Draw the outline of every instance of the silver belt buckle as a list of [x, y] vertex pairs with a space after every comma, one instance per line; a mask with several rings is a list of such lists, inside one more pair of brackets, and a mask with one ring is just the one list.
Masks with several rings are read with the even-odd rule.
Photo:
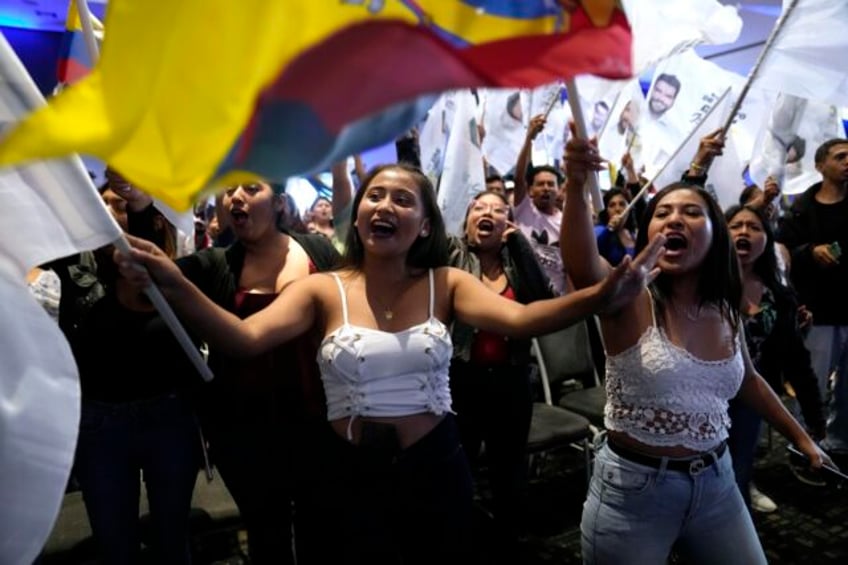
[[700, 457], [691, 461], [689, 467], [689, 472], [691, 476], [696, 476], [703, 472], [706, 467], [706, 463], [702, 457]]

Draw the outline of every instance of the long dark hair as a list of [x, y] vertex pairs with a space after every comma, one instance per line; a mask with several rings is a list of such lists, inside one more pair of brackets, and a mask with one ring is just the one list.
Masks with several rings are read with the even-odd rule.
[[[738, 330], [742, 292], [741, 275], [737, 257], [722, 210], [713, 197], [700, 186], [684, 182], [678, 182], [667, 186], [661, 190], [649, 201], [640, 223], [636, 241], [636, 254], [640, 253], [648, 243], [648, 227], [658, 205], [666, 195], [677, 190], [689, 190], [699, 195], [706, 204], [708, 216], [713, 226], [713, 238], [709, 249], [699, 269], [697, 289], [701, 307], [708, 304], [715, 306], [730, 323], [734, 331]], [[661, 309], [665, 307], [671, 295], [671, 276], [662, 272], [651, 285], [651, 291]]]
[[782, 289], [783, 286], [780, 280], [780, 271], [777, 262], [775, 248], [775, 237], [774, 232], [769, 221], [761, 210], [749, 206], [741, 205], [733, 205], [726, 211], [725, 216], [728, 226], [734, 217], [743, 211], [747, 211], [755, 215], [762, 224], [764, 233], [766, 237], [765, 247], [761, 255], [755, 261], [753, 265], [753, 272], [763, 283], [768, 289], [775, 293]]
[[[619, 188], [612, 188], [603, 193], [602, 199], [603, 198], [604, 209], [598, 213], [598, 225], [605, 226], [609, 223], [610, 219], [608, 209], [608, 207], [612, 199], [617, 196], [622, 196], [628, 204], [630, 202], [625, 192]], [[628, 213], [623, 227], [631, 232], [635, 231], [636, 227], [636, 221], [634, 212], [631, 209]]]
[[504, 194], [498, 191], [492, 190], [484, 190], [472, 196], [467, 206], [465, 216], [461, 225], [461, 239], [467, 240], [467, 234], [466, 232], [468, 217], [475, 202], [485, 195], [493, 195], [497, 197], [505, 204], [508, 209], [508, 214], [507, 218], [509, 222], [514, 222], [513, 210]]
[[407, 253], [407, 265], [412, 268], [424, 269], [440, 267], [448, 265], [448, 244], [444, 222], [438, 206], [435, 190], [429, 179], [419, 168], [403, 163], [376, 166], [362, 180], [361, 185], [354, 198], [351, 209], [350, 225], [345, 242], [345, 251], [342, 266], [359, 270], [363, 266], [365, 253], [355, 224], [360, 204], [365, 193], [376, 176], [385, 171], [392, 170], [402, 171], [412, 177], [419, 189], [425, 217], [429, 218], [430, 228], [428, 236], [419, 236]]

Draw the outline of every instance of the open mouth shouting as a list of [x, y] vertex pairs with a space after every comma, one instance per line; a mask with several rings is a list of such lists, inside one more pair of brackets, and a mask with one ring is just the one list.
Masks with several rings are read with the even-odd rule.
[[244, 210], [235, 208], [230, 210], [230, 214], [232, 221], [233, 226], [236, 227], [243, 226], [248, 220], [249, 216]]
[[738, 237], [734, 243], [736, 250], [739, 255], [747, 255], [751, 251], [752, 247], [752, 243], [748, 238], [742, 237]]
[[688, 247], [688, 241], [686, 237], [679, 233], [673, 233], [675, 232], [666, 234], [666, 241], [664, 246], [666, 250], [664, 257], [668, 258], [682, 255]]
[[398, 227], [393, 223], [383, 219], [376, 219], [371, 221], [370, 225], [370, 229], [372, 236], [379, 239], [392, 237], [396, 232]]
[[485, 237], [490, 236], [494, 232], [495, 226], [494, 222], [489, 219], [483, 218], [477, 222], [476, 226], [477, 230], [478, 237]]

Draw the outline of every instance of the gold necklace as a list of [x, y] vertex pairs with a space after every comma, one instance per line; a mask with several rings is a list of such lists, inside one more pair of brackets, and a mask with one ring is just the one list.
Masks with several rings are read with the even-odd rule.
[[405, 286], [401, 286], [400, 290], [394, 296], [387, 304], [375, 296], [374, 299], [379, 305], [382, 309], [382, 315], [385, 320], [390, 321], [394, 318], [393, 306], [403, 293], [405, 292], [406, 288]]

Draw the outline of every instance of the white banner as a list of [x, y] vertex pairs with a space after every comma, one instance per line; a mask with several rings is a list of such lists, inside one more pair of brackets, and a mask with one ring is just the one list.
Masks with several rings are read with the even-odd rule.
[[638, 75], [667, 57], [700, 44], [728, 44], [737, 40], [742, 28], [742, 20], [735, 7], [723, 4], [717, 0], [623, 0], [623, 4], [633, 31], [634, 45], [633, 44], [634, 74]]
[[530, 116], [527, 115], [530, 110], [528, 94], [518, 89], [482, 89], [484, 101], [483, 122], [485, 134], [482, 144], [482, 152], [488, 163], [501, 174], [505, 174], [514, 168], [526, 135], [526, 129]]
[[[79, 159], [75, 157], [0, 171], [0, 292], [0, 359], [0, 444], [3, 450], [0, 467], [0, 564], [30, 564], [36, 558], [49, 534], [59, 510], [73, 459], [79, 422], [80, 394], [77, 370], [70, 349], [58, 327], [31, 296], [25, 284], [25, 276], [31, 268], [47, 261], [104, 245], [120, 237], [121, 230], [108, 211]], [[0, 127], [4, 128], [45, 102], [6, 40], [0, 35]]]
[[[820, 101], [840, 106], [848, 106], [848, 5], [844, 0], [800, 0], [763, 62], [755, 82], [758, 87], [796, 96], [803, 99]], [[784, 0], [784, 10], [789, 1]]]
[[448, 234], [461, 235], [461, 225], [464, 219], [466, 210], [472, 196], [485, 189], [485, 177], [478, 130], [476, 101], [473, 94], [468, 90], [454, 91], [453, 100], [453, 119], [447, 144], [443, 169], [438, 192], [438, 203], [443, 215]]
[[644, 97], [638, 77], [625, 82], [615, 98], [607, 120], [598, 135], [598, 145], [600, 154], [610, 162], [610, 175], [603, 175], [599, 178], [602, 182], [601, 189], [609, 188], [603, 182], [606, 177], [613, 183], [621, 166], [621, 159], [629, 149], [632, 155], [639, 155], [641, 151], [641, 143], [637, 134], [639, 121], [644, 112]]
[[[668, 59], [658, 66], [648, 93], [645, 111], [640, 119], [638, 132], [642, 152], [633, 155], [637, 165], [645, 165], [647, 177], [652, 177], [668, 162], [672, 155], [722, 93], [736, 82], [738, 75], [722, 70], [714, 64], [704, 60], [690, 50]], [[682, 151], [678, 159], [691, 160], [692, 155]], [[672, 166], [666, 170], [663, 179], [675, 170]]]
[[447, 112], [447, 101], [453, 95], [450, 93], [443, 94], [430, 110], [424, 123], [419, 133], [419, 145], [422, 170], [435, 186], [438, 186], [438, 180], [441, 175], [444, 162], [448, 131]]
[[821, 176], [815, 168], [814, 155], [817, 148], [827, 140], [835, 138], [844, 138], [844, 128], [837, 108], [824, 103], [809, 101], [786, 93], [778, 96], [772, 112], [763, 120], [757, 144], [758, 150], [750, 164], [750, 176], [761, 187], [768, 176], [773, 176], [777, 178], [782, 190], [786, 194], [796, 194], [804, 191], [815, 183], [821, 181]]

